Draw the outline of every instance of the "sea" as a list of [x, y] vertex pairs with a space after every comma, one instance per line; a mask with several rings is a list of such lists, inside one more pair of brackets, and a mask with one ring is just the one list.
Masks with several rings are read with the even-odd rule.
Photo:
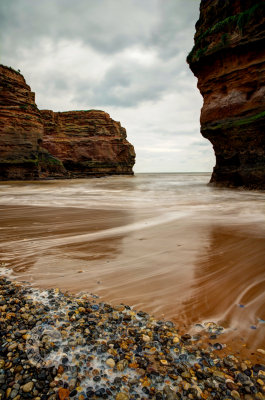
[[47, 289], [54, 287], [74, 293], [90, 293], [111, 304], [127, 304], [135, 308], [152, 314], [159, 319], [168, 319], [188, 330], [199, 324], [205, 324], [210, 321], [223, 326], [233, 340], [240, 341], [251, 349], [265, 345], [265, 192], [219, 188], [208, 185], [210, 173], [179, 173], [157, 174], [138, 173], [133, 176], [116, 176], [89, 179], [36, 181], [28, 182], [0, 182], [0, 273], [18, 281], [28, 282], [35, 287]]

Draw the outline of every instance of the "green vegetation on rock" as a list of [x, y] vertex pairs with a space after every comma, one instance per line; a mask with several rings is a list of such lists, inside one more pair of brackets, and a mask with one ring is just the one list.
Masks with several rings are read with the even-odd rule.
[[250, 117], [241, 119], [237, 121], [236, 120], [234, 124], [235, 126], [239, 126], [246, 125], [252, 123], [257, 120], [263, 118], [265, 118], [265, 111], [262, 112], [251, 116]]
[[265, 111], [264, 111], [257, 114], [242, 118], [238, 119], [236, 119], [210, 126], [208, 125], [206, 129], [209, 130], [217, 130], [222, 128], [225, 129], [236, 127], [238, 127], [246, 125], [251, 124], [254, 122], [263, 118], [265, 118]]
[[224, 33], [221, 38], [221, 41], [224, 46], [228, 43], [229, 37], [230, 36], [226, 33]]
[[17, 70], [13, 69], [10, 65], [9, 67], [2, 64], [0, 64], [0, 67], [2, 67], [6, 68], [15, 73], [22, 76], [22, 75], [19, 69]]
[[0, 164], [17, 165], [24, 165], [22, 164], [31, 165], [37, 165], [41, 163], [49, 165], [56, 165], [63, 166], [62, 162], [58, 159], [48, 154], [42, 153], [44, 154], [39, 154], [34, 158], [27, 158], [25, 157], [17, 159], [10, 159], [0, 160]]
[[212, 34], [217, 34], [221, 32], [224, 32], [221, 38], [221, 42], [216, 46], [211, 49], [211, 54], [220, 49], [227, 46], [228, 42], [228, 32], [234, 31], [237, 27], [242, 35], [245, 28], [248, 24], [251, 18], [256, 15], [264, 15], [265, 11], [265, 3], [264, 1], [255, 5], [249, 9], [245, 11], [232, 16], [230, 16], [212, 26], [199, 36], [196, 38], [194, 46], [187, 58], [187, 62], [190, 63], [200, 60], [198, 59], [206, 53], [205, 49], [209, 46], [204, 47], [200, 53], [202, 41], [208, 36]]
[[28, 164], [37, 165], [39, 161], [38, 158], [32, 159], [20, 158], [22, 159], [7, 159], [0, 161], [0, 165], [21, 165], [25, 164], [30, 165]]
[[55, 157], [49, 154], [44, 153], [39, 155], [39, 162], [42, 163], [52, 165], [64, 166], [63, 165], [62, 161]]

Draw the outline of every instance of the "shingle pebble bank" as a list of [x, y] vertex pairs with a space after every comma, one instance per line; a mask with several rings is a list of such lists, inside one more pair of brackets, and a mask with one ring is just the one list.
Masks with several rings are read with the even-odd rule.
[[[198, 344], [198, 336], [181, 335], [171, 321], [157, 321], [145, 312], [138, 312], [126, 305], [112, 306], [108, 304], [95, 302], [92, 296], [77, 297], [61, 292], [57, 289], [37, 290], [26, 284], [12, 282], [6, 278], [0, 276], [0, 399], [20, 400], [24, 399], [51, 400], [113, 399], [117, 400], [142, 399], [172, 400], [177, 399], [265, 399], [265, 364], [253, 364], [249, 361], [240, 361], [232, 355], [228, 355], [223, 358], [217, 356], [220, 344], [216, 343], [213, 348], [205, 349]], [[211, 329], [220, 334], [221, 328], [212, 323]]]

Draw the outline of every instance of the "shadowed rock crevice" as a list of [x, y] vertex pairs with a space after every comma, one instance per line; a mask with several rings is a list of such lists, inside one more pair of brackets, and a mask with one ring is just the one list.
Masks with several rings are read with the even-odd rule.
[[18, 72], [10, 68], [0, 65], [0, 180], [18, 180], [56, 178], [82, 178], [92, 176], [102, 176], [116, 174], [132, 175], [135, 158], [134, 148], [126, 139], [126, 130], [117, 122], [111, 119], [109, 115], [103, 111], [95, 110], [81, 111], [55, 112], [48, 110], [39, 110], [35, 103], [35, 95], [27, 84], [23, 76]]
[[210, 182], [222, 186], [243, 186], [249, 188], [265, 189], [265, 41], [265, 2], [258, 0], [212, 0], [202, 0], [200, 7], [200, 17], [196, 25], [196, 31], [194, 41], [194, 46], [187, 59], [191, 69], [198, 79], [198, 87], [204, 99], [204, 103], [201, 112], [201, 134], [213, 144], [216, 157], [216, 164]]

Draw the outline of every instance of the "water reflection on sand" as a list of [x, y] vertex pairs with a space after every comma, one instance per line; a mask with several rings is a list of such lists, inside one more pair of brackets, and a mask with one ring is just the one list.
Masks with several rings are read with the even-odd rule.
[[264, 304], [265, 266], [265, 225], [264, 194], [256, 192], [216, 189], [206, 186], [209, 175], [151, 174], [140, 174], [135, 177], [115, 177], [92, 180], [22, 183], [5, 183], [0, 186], [0, 223], [0, 258], [18, 279], [29, 280], [35, 285], [43, 287], [58, 287], [76, 292], [85, 291], [92, 292], [113, 303], [124, 302], [152, 313], [159, 317], [170, 318], [188, 327], [194, 323], [209, 320], [221, 321], [224, 325], [230, 328], [231, 334], [241, 334], [255, 346], [264, 346], [265, 326], [262, 322], [265, 318]]

